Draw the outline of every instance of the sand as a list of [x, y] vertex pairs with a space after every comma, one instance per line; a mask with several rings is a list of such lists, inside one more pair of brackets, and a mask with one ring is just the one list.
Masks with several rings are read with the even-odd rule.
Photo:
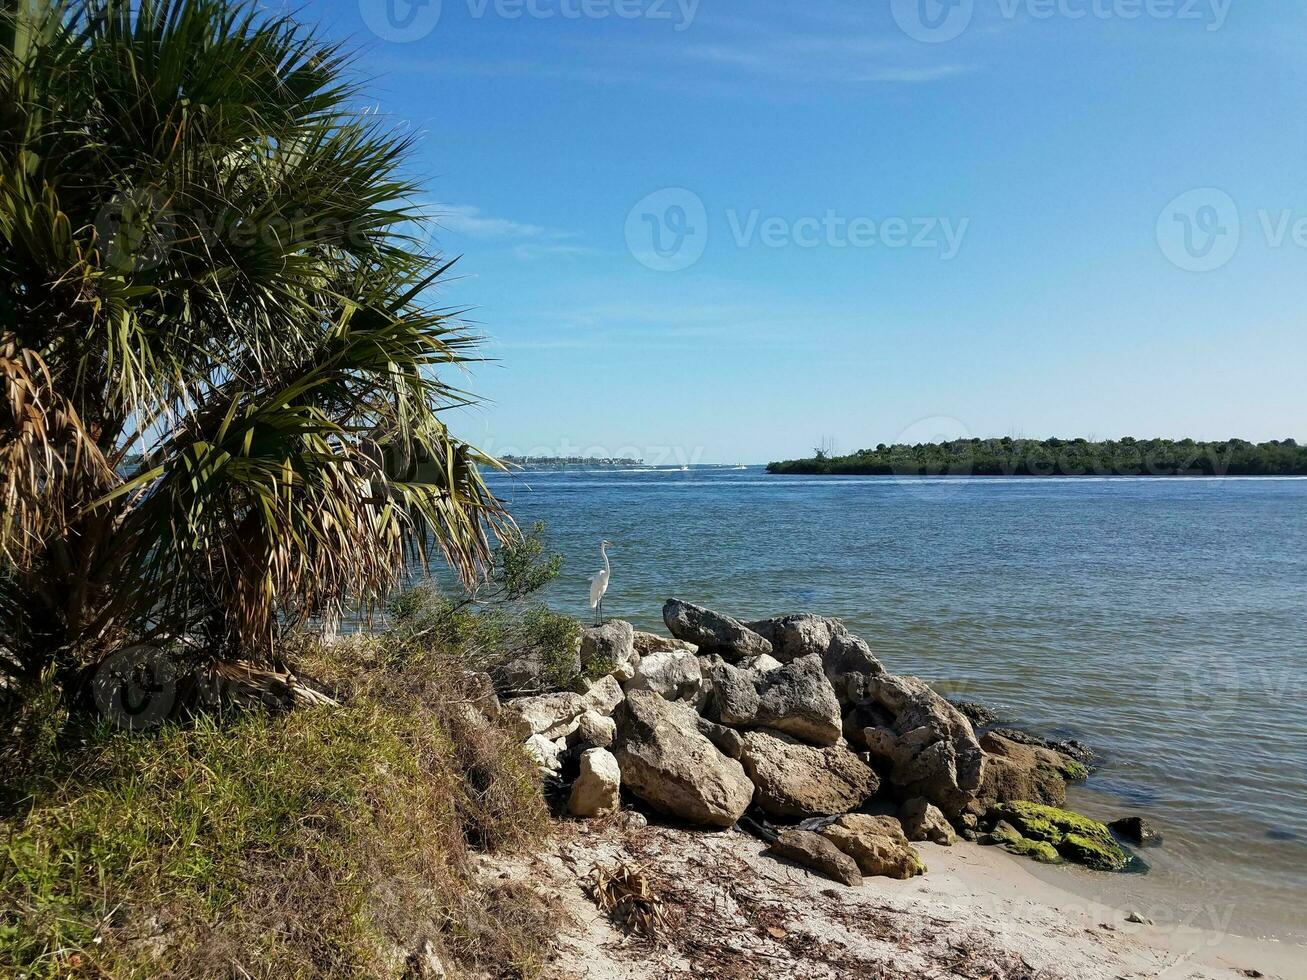
[[[1242, 938], [1190, 922], [1150, 925], [1129, 921], [1130, 910], [1112, 908], [1057, 886], [1049, 871], [1001, 850], [963, 842], [952, 847], [918, 844], [930, 873], [907, 882], [874, 877], [851, 889], [766, 855], [761, 841], [740, 832], [710, 833], [655, 825], [634, 830], [615, 822], [564, 824], [553, 850], [529, 860], [487, 860], [482, 873], [528, 879], [560, 899], [574, 920], [560, 937], [548, 977], [595, 980], [794, 978], [907, 978], [956, 977], [995, 980], [1077, 980], [1153, 978], [1204, 980], [1263, 976], [1283, 980], [1307, 979], [1307, 947]], [[628, 934], [597, 908], [584, 886], [595, 865], [639, 867], [646, 876], [669, 923], [652, 939]]]

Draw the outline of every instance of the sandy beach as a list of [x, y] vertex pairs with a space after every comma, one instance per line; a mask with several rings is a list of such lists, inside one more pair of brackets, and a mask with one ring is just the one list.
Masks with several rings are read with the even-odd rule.
[[[627, 830], [618, 822], [564, 825], [554, 852], [533, 859], [484, 861], [482, 874], [530, 880], [558, 897], [573, 919], [548, 974], [558, 978], [753, 978], [911, 978], [940, 976], [1088, 980], [1167, 978], [1198, 980], [1259, 977], [1293, 980], [1307, 976], [1307, 947], [1249, 939], [1189, 924], [1131, 922], [1131, 912], [1086, 899], [1050, 881], [1049, 871], [999, 849], [961, 842], [951, 847], [920, 843], [929, 874], [907, 881], [868, 877], [860, 888], [847, 888], [765, 853], [761, 841], [740, 832], [708, 833], [658, 826]], [[586, 880], [595, 867], [640, 867], [661, 900], [669, 925], [651, 940], [616, 928], [587, 895]]]

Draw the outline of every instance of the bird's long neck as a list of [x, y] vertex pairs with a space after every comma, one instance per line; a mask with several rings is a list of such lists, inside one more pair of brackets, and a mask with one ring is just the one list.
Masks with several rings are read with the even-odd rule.
[[601, 555], [603, 559], [605, 572], [610, 572], [610, 565], [606, 550], [607, 544], [601, 544]]

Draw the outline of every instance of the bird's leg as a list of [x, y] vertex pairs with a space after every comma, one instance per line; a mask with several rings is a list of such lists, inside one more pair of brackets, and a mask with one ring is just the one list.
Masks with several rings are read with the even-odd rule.
[[601, 597], [598, 604], [599, 624], [601, 626], [604, 622], [603, 610], [602, 601], [602, 597]]

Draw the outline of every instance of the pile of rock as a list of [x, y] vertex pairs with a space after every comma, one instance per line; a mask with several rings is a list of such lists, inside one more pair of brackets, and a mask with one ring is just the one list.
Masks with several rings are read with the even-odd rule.
[[[611, 665], [611, 671], [580, 690], [514, 699], [503, 712], [548, 775], [579, 771], [570, 789], [569, 808], [575, 816], [590, 817], [616, 811], [624, 792], [655, 811], [688, 823], [717, 828], [733, 827], [752, 808], [761, 821], [793, 825], [771, 835], [775, 852], [821, 869], [838, 880], [851, 881], [864, 874], [906, 878], [926, 870], [911, 841], [954, 842], [956, 825], [972, 840], [995, 828], [994, 807], [1019, 801], [1061, 805], [1067, 780], [1082, 775], [1083, 766], [1057, 750], [989, 734], [979, 738], [967, 716], [918, 678], [890, 675], [865, 643], [836, 620], [804, 613], [747, 623], [674, 598], [662, 610], [671, 638], [636, 631], [626, 622], [610, 622], [584, 632], [580, 662]], [[899, 806], [897, 819], [856, 812], [873, 803]]]

